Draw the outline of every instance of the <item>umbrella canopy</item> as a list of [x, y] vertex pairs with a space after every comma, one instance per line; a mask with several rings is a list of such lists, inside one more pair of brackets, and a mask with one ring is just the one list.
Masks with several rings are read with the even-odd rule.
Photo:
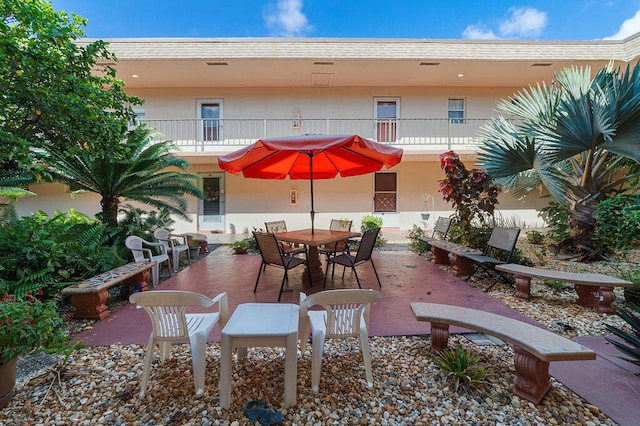
[[313, 179], [334, 179], [338, 174], [343, 177], [355, 176], [379, 171], [383, 166], [390, 168], [399, 163], [403, 153], [402, 149], [374, 142], [356, 135], [303, 135], [301, 136], [261, 139], [251, 145], [218, 158], [218, 162], [221, 169], [236, 175], [242, 173], [244, 177], [266, 179], [285, 179], [288, 175], [290, 179], [306, 179], [310, 180], [312, 231], [314, 228], [314, 212]]

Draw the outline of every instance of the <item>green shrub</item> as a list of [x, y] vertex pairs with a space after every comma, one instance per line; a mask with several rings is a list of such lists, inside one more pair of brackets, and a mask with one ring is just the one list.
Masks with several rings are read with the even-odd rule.
[[535, 230], [531, 230], [526, 232], [527, 239], [531, 244], [538, 245], [542, 244], [544, 240], [544, 234], [543, 234], [539, 231]]
[[620, 250], [631, 249], [640, 242], [640, 194], [620, 194], [598, 202], [596, 210], [596, 215], [595, 236], [604, 246], [610, 249], [616, 249]]
[[106, 245], [107, 240], [106, 225], [73, 210], [65, 214], [58, 212], [51, 218], [42, 211], [0, 227], [0, 293], [4, 292], [19, 297], [42, 290], [47, 298], [58, 294], [62, 287], [124, 264], [125, 261]]
[[455, 390], [461, 389], [470, 393], [476, 385], [483, 383], [485, 378], [490, 372], [486, 369], [479, 366], [481, 360], [481, 356], [472, 356], [470, 352], [458, 346], [454, 349], [445, 349], [438, 354], [434, 354], [433, 358], [438, 365], [453, 381]]
[[[380, 228], [382, 227], [383, 222], [382, 218], [369, 215], [362, 218], [361, 228], [361, 232], [363, 233], [371, 229]], [[377, 237], [375, 247], [380, 247], [384, 246], [385, 242], [382, 236], [382, 231], [380, 231]]]
[[411, 251], [419, 253], [423, 252], [426, 248], [427, 244], [418, 238], [425, 236], [425, 230], [418, 225], [414, 224], [412, 228], [408, 233], [407, 236], [410, 242], [409, 247]]
[[546, 214], [550, 229], [545, 235], [555, 241], [562, 241], [570, 237], [569, 217], [567, 209], [555, 201], [551, 201], [547, 206], [541, 209], [541, 212]]

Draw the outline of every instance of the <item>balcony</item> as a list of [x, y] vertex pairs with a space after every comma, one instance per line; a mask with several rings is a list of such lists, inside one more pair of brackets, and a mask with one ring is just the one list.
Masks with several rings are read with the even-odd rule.
[[411, 118], [387, 120], [371, 119], [241, 119], [225, 118], [221, 119], [144, 119], [138, 121], [161, 133], [154, 138], [159, 141], [170, 140], [184, 152], [218, 152], [231, 151], [253, 143], [258, 139], [309, 134], [356, 134], [381, 143], [389, 144], [411, 150], [441, 151], [452, 149], [477, 149], [479, 143], [478, 130], [488, 119], [455, 119]]

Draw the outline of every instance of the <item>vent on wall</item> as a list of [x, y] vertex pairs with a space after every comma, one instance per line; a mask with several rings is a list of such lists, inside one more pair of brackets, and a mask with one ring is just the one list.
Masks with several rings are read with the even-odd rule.
[[326, 65], [331, 66], [329, 65], [334, 65], [334, 62], [324, 61], [316, 61], [312, 64], [317, 65]]
[[534, 63], [530, 66], [537, 67], [545, 67], [550, 66], [553, 64], [551, 63]]
[[226, 66], [229, 64], [226, 62], [207, 62], [206, 64], [209, 66]]
[[438, 62], [420, 62], [419, 65], [422, 66], [438, 66], [441, 64]]
[[312, 73], [312, 87], [330, 87], [332, 83], [333, 74], [331, 73]]

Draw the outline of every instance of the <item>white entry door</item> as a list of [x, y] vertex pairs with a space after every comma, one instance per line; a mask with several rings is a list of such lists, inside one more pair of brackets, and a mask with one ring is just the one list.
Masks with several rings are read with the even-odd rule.
[[199, 205], [199, 229], [206, 230], [225, 231], [225, 196], [224, 173], [207, 173], [202, 175], [202, 187], [204, 196]]

